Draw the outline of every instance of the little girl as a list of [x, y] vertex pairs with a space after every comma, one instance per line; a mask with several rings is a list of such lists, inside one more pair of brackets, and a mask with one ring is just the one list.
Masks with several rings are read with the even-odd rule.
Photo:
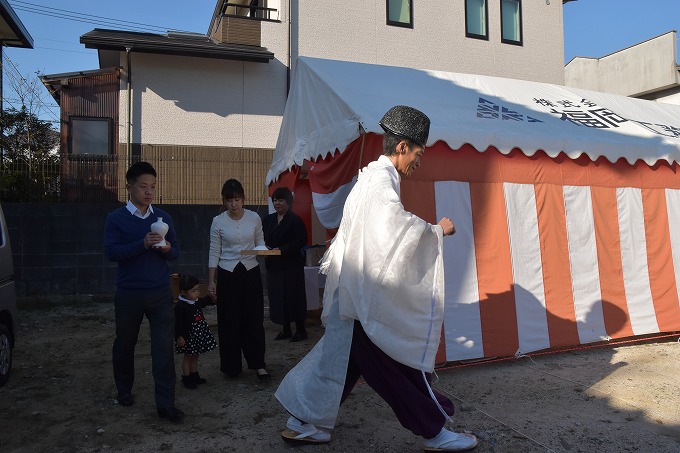
[[175, 309], [175, 326], [176, 352], [184, 355], [182, 362], [182, 384], [189, 389], [196, 389], [198, 384], [203, 384], [207, 381], [199, 376], [198, 369], [198, 356], [215, 348], [217, 344], [215, 339], [211, 332], [203, 314], [202, 308], [215, 303], [210, 296], [199, 298], [199, 279], [186, 273], [179, 276], [179, 288], [180, 292]]

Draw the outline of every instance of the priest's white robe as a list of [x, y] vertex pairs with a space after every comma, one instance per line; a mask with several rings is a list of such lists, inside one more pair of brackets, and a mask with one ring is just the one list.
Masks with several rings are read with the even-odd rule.
[[440, 226], [430, 224], [404, 209], [400, 199], [400, 176], [389, 158], [382, 156], [362, 170], [346, 201], [338, 233], [322, 261], [321, 268], [326, 275], [322, 319], [326, 328], [324, 336], [315, 346], [284, 378], [275, 394], [286, 410], [301, 420], [329, 429], [335, 426], [346, 374], [352, 338], [354, 320], [359, 320], [371, 341], [394, 360], [415, 369], [432, 373], [440, 338], [444, 307], [444, 284], [442, 246], [443, 231]]

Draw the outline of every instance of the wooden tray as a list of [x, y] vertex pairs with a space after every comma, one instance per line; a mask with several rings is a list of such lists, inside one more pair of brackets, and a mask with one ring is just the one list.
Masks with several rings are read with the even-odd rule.
[[281, 250], [257, 250], [253, 249], [251, 250], [241, 250], [240, 254], [243, 255], [251, 255], [266, 256], [281, 255]]

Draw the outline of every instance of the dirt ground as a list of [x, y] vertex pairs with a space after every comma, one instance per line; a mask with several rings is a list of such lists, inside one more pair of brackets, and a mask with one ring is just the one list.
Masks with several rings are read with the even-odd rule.
[[[246, 372], [238, 379], [226, 379], [219, 371], [216, 350], [200, 357], [199, 370], [209, 383], [191, 391], [178, 384], [176, 405], [188, 414], [183, 424], [174, 425], [157, 417], [153, 397], [147, 323], [142, 328], [136, 358], [135, 406], [123, 407], [116, 405], [110, 358], [114, 329], [114, 314], [111, 302], [90, 302], [77, 304], [20, 310], [18, 345], [15, 350], [13, 374], [8, 384], [0, 390], [0, 452], [130, 452], [153, 451], [186, 452], [422, 452], [420, 439], [401, 427], [388, 406], [366, 385], [359, 385], [340, 410], [339, 422], [328, 445], [291, 446], [282, 442], [279, 433], [288, 418], [272, 395], [280, 380], [323, 334], [322, 325], [310, 321], [308, 341], [297, 343], [274, 341], [279, 328], [266, 320], [267, 360], [272, 379], [268, 384], [258, 380], [253, 372]], [[453, 364], [438, 370], [437, 388], [455, 401], [458, 409], [451, 428], [476, 434], [480, 440], [476, 452], [680, 452], [680, 344], [671, 336], [662, 342], [601, 347], [474, 365]], [[215, 308], [206, 311], [209, 322], [214, 326]]]

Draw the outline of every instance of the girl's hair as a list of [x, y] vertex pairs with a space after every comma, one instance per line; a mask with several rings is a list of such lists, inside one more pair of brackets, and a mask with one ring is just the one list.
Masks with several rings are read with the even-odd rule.
[[292, 193], [289, 188], [285, 187], [279, 187], [273, 192], [272, 196], [272, 200], [277, 199], [284, 199], [287, 203], [290, 208], [293, 203], [294, 198]]
[[234, 179], [228, 179], [224, 184], [222, 188], [221, 194], [224, 199], [245, 198], [244, 190], [242, 184], [238, 180]]
[[179, 276], [179, 280], [178, 284], [181, 291], [186, 291], [190, 290], [194, 287], [199, 284], [199, 279], [194, 276], [190, 274], [182, 274]]

